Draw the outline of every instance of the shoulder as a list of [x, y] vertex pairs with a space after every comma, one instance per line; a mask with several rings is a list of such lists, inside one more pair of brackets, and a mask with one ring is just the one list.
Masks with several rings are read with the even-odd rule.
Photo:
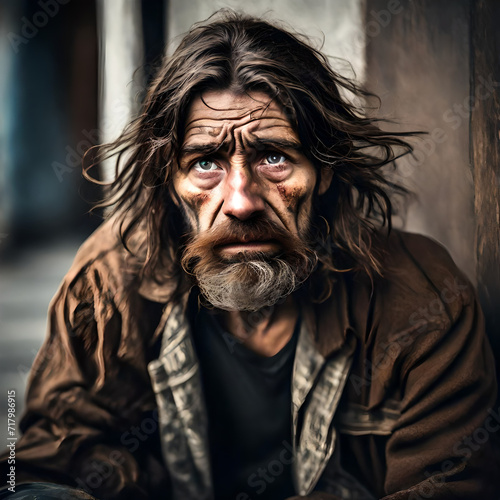
[[101, 224], [82, 244], [79, 248], [76, 254], [68, 276], [75, 275], [83, 269], [101, 262], [106, 262], [110, 259], [122, 259], [122, 254], [124, 249], [119, 237], [119, 233], [114, 220], [108, 219]]
[[387, 274], [390, 277], [393, 270], [405, 271], [409, 273], [414, 273], [417, 275], [426, 276], [428, 281], [439, 280], [441, 276], [446, 277], [450, 274], [463, 274], [458, 268], [446, 248], [431, 237], [399, 230], [392, 230], [389, 236], [379, 236], [379, 240], [382, 244], [385, 254], [384, 262], [386, 266]]
[[429, 237], [394, 229], [389, 236], [378, 235], [377, 243], [382, 253], [383, 276], [375, 279], [373, 289], [374, 313], [381, 325], [389, 325], [401, 331], [417, 330], [421, 333], [425, 331], [445, 329], [458, 319], [464, 308], [475, 303], [475, 290], [468, 278], [456, 265], [447, 250], [439, 243]]
[[130, 353], [136, 351], [140, 343], [146, 339], [151, 339], [161, 315], [164, 303], [156, 300], [150, 300], [140, 292], [142, 282], [141, 277], [141, 266], [139, 260], [125, 248], [121, 240], [118, 224], [110, 218], [102, 224], [85, 240], [76, 253], [73, 263], [63, 280], [49, 307], [49, 316], [53, 332], [69, 330], [72, 341], [80, 340], [89, 352], [100, 344], [98, 338], [105, 335], [108, 343], [123, 350], [130, 347]]
[[145, 230], [143, 226], [136, 228], [128, 240], [126, 249], [120, 234], [120, 219], [112, 217], [102, 223], [87, 239], [78, 249], [71, 267], [65, 276], [60, 289], [73, 297], [78, 301], [87, 302], [86, 297], [93, 296], [94, 300], [98, 298], [101, 303], [108, 303], [112, 302], [120, 309], [126, 308], [130, 302], [137, 298], [164, 304], [168, 302], [176, 288], [176, 280], [158, 272], [162, 279], [158, 279], [148, 276], [143, 276], [142, 269], [142, 260], [145, 253], [144, 242], [146, 241]]
[[137, 282], [139, 278], [139, 267], [130, 253], [124, 246], [119, 235], [119, 229], [114, 219], [108, 219], [101, 224], [80, 246], [71, 265], [62, 282], [60, 292], [77, 302], [88, 303], [98, 300], [102, 303], [114, 302], [118, 304], [131, 289], [138, 286]]
[[426, 236], [395, 230], [388, 236], [381, 236], [376, 243], [383, 253], [382, 264], [384, 276], [378, 276], [371, 282], [364, 274], [354, 277], [350, 290], [353, 327], [359, 341], [359, 354], [354, 370], [362, 384], [371, 384], [373, 392], [379, 398], [384, 398], [388, 387], [403, 387], [412, 371], [419, 367], [415, 373], [424, 378], [429, 374], [437, 375], [457, 359], [467, 367], [463, 372], [465, 384], [475, 379], [492, 377], [483, 372], [481, 367], [492, 367], [492, 360], [487, 343], [481, 311], [475, 289], [469, 280], [453, 261], [449, 253], [441, 244]]

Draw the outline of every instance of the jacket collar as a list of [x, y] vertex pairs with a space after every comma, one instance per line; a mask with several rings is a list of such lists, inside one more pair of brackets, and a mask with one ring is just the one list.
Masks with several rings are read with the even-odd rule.
[[313, 490], [326, 466], [336, 449], [336, 430], [331, 425], [347, 380], [357, 342], [357, 336], [350, 319], [347, 285], [344, 275], [341, 275], [334, 285], [332, 296], [322, 304], [312, 304], [306, 301], [302, 302], [303, 322], [297, 348], [293, 374], [292, 393], [292, 418], [295, 460], [294, 467], [295, 488], [298, 494], [306, 496]]
[[[302, 301], [301, 307], [303, 320], [299, 337], [293, 371], [292, 394], [292, 411], [295, 489], [300, 495], [307, 495], [314, 488], [336, 448], [336, 436], [331, 424], [340, 400], [349, 372], [356, 343], [348, 313], [347, 292], [344, 280], [339, 280], [331, 298], [323, 304], [315, 305]], [[169, 465], [176, 498], [212, 499], [212, 488], [208, 456], [207, 419], [204, 405], [197, 359], [193, 347], [189, 320], [191, 307], [196, 305], [197, 293], [196, 289], [184, 295], [179, 303], [167, 303], [155, 336], [163, 335], [160, 358], [150, 363], [149, 368], [160, 411], [160, 423], [165, 462]], [[200, 481], [190, 483], [190, 491], [185, 490], [186, 486], [183, 480], [187, 463]], [[190, 429], [189, 433], [179, 435], [180, 429]], [[175, 454], [170, 453], [171, 449], [179, 449]]]
[[[334, 285], [332, 294], [324, 303], [314, 304], [302, 298], [301, 305], [308, 331], [315, 349], [322, 357], [327, 358], [330, 354], [339, 350], [346, 341], [347, 336], [351, 333], [356, 334], [350, 315], [347, 277], [343, 274], [339, 274]], [[143, 297], [153, 302], [166, 303], [165, 311], [169, 311], [174, 306], [169, 300], [174, 288], [171, 283], [157, 283], [153, 278], [144, 277], [137, 292]], [[192, 303], [198, 293], [197, 288], [194, 287], [184, 293], [177, 302], [185, 313], [188, 308], [188, 304]], [[164, 329], [166, 319], [169, 315], [164, 313], [155, 337]]]

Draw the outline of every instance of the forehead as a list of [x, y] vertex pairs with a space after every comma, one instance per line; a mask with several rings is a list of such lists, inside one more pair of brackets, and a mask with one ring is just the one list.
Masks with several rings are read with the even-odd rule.
[[230, 91], [214, 91], [205, 92], [195, 97], [189, 108], [186, 123], [184, 142], [196, 142], [200, 140], [209, 139], [213, 141], [217, 139], [226, 140], [229, 134], [248, 132], [262, 137], [278, 135], [282, 138], [298, 141], [298, 137], [284, 109], [275, 99], [271, 99], [268, 95], [262, 92], [254, 92], [247, 94], [236, 94]]

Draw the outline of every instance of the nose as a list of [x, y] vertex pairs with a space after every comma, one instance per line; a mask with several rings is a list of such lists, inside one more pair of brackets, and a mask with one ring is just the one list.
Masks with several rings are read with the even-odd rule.
[[243, 167], [238, 168], [233, 168], [226, 176], [224, 188], [224, 201], [222, 207], [222, 212], [227, 216], [235, 217], [241, 220], [246, 220], [254, 216], [265, 209], [265, 204], [258, 187], [253, 180], [249, 171]]

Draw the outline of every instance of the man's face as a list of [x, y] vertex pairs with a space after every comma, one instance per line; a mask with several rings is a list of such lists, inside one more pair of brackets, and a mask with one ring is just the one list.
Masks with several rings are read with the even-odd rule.
[[[205, 264], [194, 273], [200, 284], [207, 275], [211, 276], [210, 286], [224, 288], [229, 280], [234, 286], [243, 285], [247, 290], [252, 284], [259, 285], [257, 293], [266, 295], [262, 288], [262, 271], [242, 272], [242, 266], [248, 271], [249, 263], [271, 263], [275, 273], [283, 274], [282, 269], [276, 271], [276, 261], [289, 260], [288, 264], [309, 268], [298, 270], [294, 284], [283, 285], [282, 295], [290, 293], [311, 269], [305, 264], [307, 250], [303, 243], [307, 241], [312, 208], [312, 202], [318, 180], [317, 171], [303, 153], [300, 141], [281, 106], [263, 93], [257, 92], [247, 95], [237, 95], [227, 91], [210, 91], [194, 99], [188, 112], [184, 139], [179, 160], [179, 168], [174, 177], [174, 188], [191, 228], [195, 250], [188, 248], [189, 259], [206, 260]], [[215, 306], [230, 309], [249, 309], [239, 304], [223, 305], [220, 298], [207, 297]], [[326, 190], [330, 181], [329, 176], [323, 176], [318, 185], [319, 195]], [[228, 270], [231, 264], [240, 264], [237, 272]], [[262, 302], [255, 296], [250, 302], [258, 305]], [[218, 285], [212, 281], [218, 277], [222, 282]], [[263, 298], [267, 304], [276, 298]], [[303, 254], [293, 256], [296, 249]], [[285, 281], [291, 277], [280, 276]], [[233, 299], [225, 296], [224, 301]], [[237, 291], [232, 289], [232, 297]]]

